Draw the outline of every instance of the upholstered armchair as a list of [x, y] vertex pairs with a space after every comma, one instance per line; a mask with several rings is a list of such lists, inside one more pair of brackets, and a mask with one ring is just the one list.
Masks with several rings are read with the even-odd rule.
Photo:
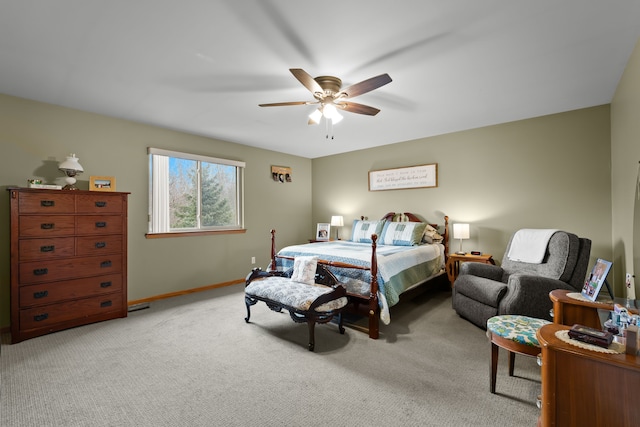
[[[517, 232], [511, 237], [500, 266], [469, 262], [461, 263], [460, 273], [453, 286], [452, 295], [452, 306], [459, 315], [482, 328], [486, 328], [486, 321], [493, 316], [505, 314], [519, 314], [541, 319], [552, 320], [549, 312], [552, 306], [548, 293], [555, 289], [566, 289], [571, 291], [580, 292], [584, 282], [588, 266], [591, 246], [591, 240], [563, 231], [556, 231], [547, 239], [546, 248], [541, 246], [541, 262], [525, 262], [508, 257]], [[527, 247], [526, 235], [520, 234], [516, 240], [516, 245]]]

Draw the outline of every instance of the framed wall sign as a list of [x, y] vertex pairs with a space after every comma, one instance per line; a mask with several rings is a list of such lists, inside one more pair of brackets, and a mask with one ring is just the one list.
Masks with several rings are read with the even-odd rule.
[[393, 190], [402, 189], [420, 188], [437, 187], [437, 163], [406, 167], [381, 170], [369, 171], [369, 191]]
[[90, 176], [90, 181], [89, 190], [93, 191], [114, 192], [116, 191], [116, 181], [115, 177], [111, 176]]

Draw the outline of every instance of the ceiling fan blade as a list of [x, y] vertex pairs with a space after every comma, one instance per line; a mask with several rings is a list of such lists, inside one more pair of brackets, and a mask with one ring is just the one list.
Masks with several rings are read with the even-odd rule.
[[349, 112], [366, 115], [375, 116], [380, 110], [376, 108], [361, 104], [350, 102], [342, 102], [335, 104], [338, 108]]
[[317, 92], [322, 93], [324, 92], [322, 88], [315, 80], [312, 76], [302, 69], [297, 68], [293, 68], [289, 70], [312, 94]]
[[310, 104], [314, 104], [316, 102], [301, 101], [298, 101], [294, 102], [283, 102], [277, 103], [259, 104], [260, 107], [264, 107], [283, 106], [306, 105]]
[[340, 91], [340, 93], [349, 98], [355, 97], [371, 91], [391, 82], [392, 80], [387, 73], [374, 77], [368, 79], [350, 86]]

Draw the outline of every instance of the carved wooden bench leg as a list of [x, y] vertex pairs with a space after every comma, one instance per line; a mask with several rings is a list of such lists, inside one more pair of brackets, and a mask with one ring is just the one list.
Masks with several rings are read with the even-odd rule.
[[309, 338], [308, 350], [310, 351], [314, 351], [315, 343], [315, 333], [314, 335], [315, 329], [315, 321], [313, 320], [308, 320]]
[[250, 315], [250, 307], [251, 305], [255, 305], [258, 301], [247, 296], [245, 296], [245, 301], [247, 313], [247, 315], [245, 318], [245, 322], [248, 323], [249, 323]]

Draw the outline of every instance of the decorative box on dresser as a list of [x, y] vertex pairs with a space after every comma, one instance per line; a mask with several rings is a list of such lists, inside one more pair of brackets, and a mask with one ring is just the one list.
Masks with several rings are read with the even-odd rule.
[[90, 323], [127, 316], [127, 193], [10, 188], [11, 235], [11, 338], [14, 343], [52, 332]]

